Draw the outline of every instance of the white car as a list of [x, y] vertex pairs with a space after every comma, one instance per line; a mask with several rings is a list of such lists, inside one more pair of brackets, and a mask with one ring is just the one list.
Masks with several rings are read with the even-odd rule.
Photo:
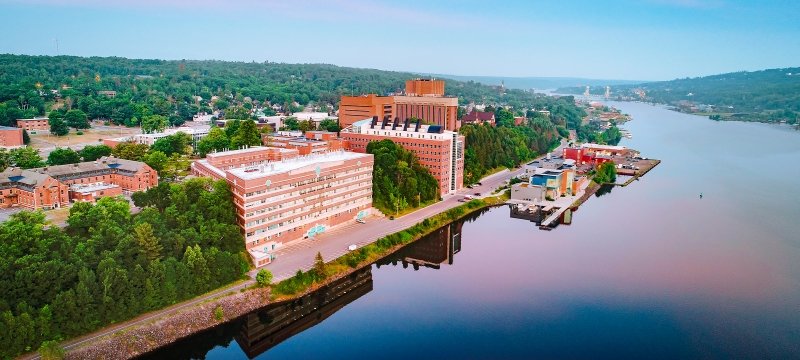
[[348, 251], [355, 251], [357, 249], [357, 245], [356, 244], [352, 244], [348, 246]]
[[366, 223], [365, 220], [361, 219], [357, 219], [356, 222], [361, 224], [365, 224]]

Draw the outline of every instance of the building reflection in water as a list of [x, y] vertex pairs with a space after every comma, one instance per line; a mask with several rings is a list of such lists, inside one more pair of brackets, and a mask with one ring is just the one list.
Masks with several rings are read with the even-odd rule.
[[275, 304], [249, 314], [244, 317], [239, 333], [234, 338], [248, 357], [252, 358], [266, 351], [297, 334], [320, 323], [353, 301], [370, 292], [373, 288], [371, 266], [367, 266], [312, 293], [295, 300]]
[[461, 232], [463, 221], [458, 221], [437, 230], [421, 239], [406, 246], [386, 258], [380, 260], [376, 263], [378, 266], [391, 264], [396, 265], [400, 262], [405, 269], [410, 265], [416, 270], [421, 266], [435, 269], [439, 269], [442, 264], [453, 265], [453, 256], [461, 250]]
[[[227, 347], [235, 339], [248, 358], [253, 358], [269, 350], [295, 335], [320, 323], [350, 303], [373, 290], [372, 266], [368, 265], [305, 296], [294, 300], [271, 304], [231, 322], [176, 342], [171, 345], [140, 357], [142, 359], [191, 359], [204, 358], [209, 351], [216, 347]], [[463, 223], [477, 219], [485, 210], [479, 210], [461, 220], [436, 230], [423, 238], [404, 247], [375, 263], [378, 267], [389, 264], [396, 265], [401, 264], [406, 269], [410, 264], [416, 271], [421, 266], [437, 269], [443, 264], [453, 265], [453, 256], [461, 251], [461, 231]]]
[[[527, 207], [523, 206], [509, 205], [510, 213], [509, 217], [513, 218], [531, 221], [537, 225], [541, 224], [549, 214], [544, 212], [538, 207]], [[572, 222], [573, 212], [571, 209], [567, 209], [564, 213], [560, 215], [556, 224], [570, 225]]]

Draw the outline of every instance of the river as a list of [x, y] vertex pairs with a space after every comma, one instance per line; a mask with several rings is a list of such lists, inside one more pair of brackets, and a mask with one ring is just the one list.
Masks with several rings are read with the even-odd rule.
[[375, 265], [320, 292], [292, 304], [264, 309], [236, 322], [185, 340], [151, 355], [155, 358], [418, 358], [800, 358], [800, 202], [800, 132], [786, 127], [753, 123], [717, 122], [640, 103], [609, 103], [632, 115], [635, 120], [623, 126], [634, 135], [620, 144], [640, 150], [644, 156], [662, 159], [662, 163], [639, 181], [592, 198], [574, 213], [572, 224], [541, 232], [532, 222], [510, 217], [509, 207], [496, 207], [447, 227]]

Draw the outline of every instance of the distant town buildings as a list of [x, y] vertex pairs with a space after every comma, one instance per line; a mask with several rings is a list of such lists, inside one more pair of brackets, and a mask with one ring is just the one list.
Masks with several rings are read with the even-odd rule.
[[112, 90], [101, 90], [96, 92], [99, 95], [105, 96], [109, 98], [115, 98], [117, 94], [117, 92]]
[[408, 119], [402, 122], [396, 117], [393, 123], [387, 118], [380, 122], [376, 116], [371, 119], [364, 119], [341, 131], [341, 138], [347, 142], [348, 149], [358, 152], [366, 152], [366, 148], [369, 142], [387, 139], [391, 140], [405, 149], [414, 153], [422, 166], [426, 167], [439, 183], [440, 189], [440, 194], [452, 194], [463, 188], [464, 146], [464, 137], [455, 132], [445, 130], [441, 125], [423, 125], [420, 121], [412, 122]]
[[144, 163], [110, 157], [103, 157], [95, 161], [30, 169], [8, 168], [0, 174], [0, 207], [5, 208], [15, 206], [19, 206], [31, 209], [50, 209], [66, 206], [72, 201], [95, 201], [98, 197], [113, 196], [146, 190], [158, 185], [157, 172]]
[[137, 134], [123, 137], [104, 139], [103, 143], [108, 146], [113, 148], [120, 143], [127, 142], [132, 142], [151, 146], [159, 139], [182, 132], [191, 136], [194, 146], [201, 139], [206, 136], [207, 136], [210, 130], [210, 125], [201, 125], [203, 126], [189, 127], [180, 127], [167, 129], [163, 132], [159, 133], [141, 134]]
[[617, 156], [625, 156], [629, 154], [630, 150], [623, 146], [614, 146], [589, 143], [585, 143], [578, 147], [567, 147], [563, 149], [563, 158], [574, 160], [577, 165], [581, 165], [588, 164], [594, 166], [601, 164], [605, 162], [612, 161], [612, 157]]
[[458, 98], [444, 96], [444, 81], [432, 79], [415, 79], [406, 81], [405, 93], [401, 95], [379, 96], [372, 94], [361, 96], [342, 96], [339, 111], [339, 121], [342, 128], [349, 126], [358, 121], [375, 116], [405, 119], [410, 118], [418, 118], [428, 123], [441, 126], [447, 130], [457, 130], [460, 126], [457, 116]]
[[269, 147], [255, 147], [244, 149], [208, 154], [206, 159], [192, 163], [192, 174], [223, 179], [230, 184], [237, 210], [238, 222], [245, 236], [245, 244], [254, 264], [258, 267], [268, 264], [273, 258], [273, 251], [286, 243], [315, 236], [334, 226], [356, 220], [370, 214], [372, 207], [372, 181], [373, 155], [341, 151], [334, 151], [301, 156], [298, 150]]
[[461, 120], [463, 124], [488, 124], [494, 126], [496, 125], [495, 112], [488, 112], [473, 110], [466, 115]]
[[23, 129], [15, 127], [0, 126], [0, 147], [7, 148], [14, 148], [19, 147], [24, 145], [23, 140]]
[[17, 127], [21, 128], [31, 133], [35, 133], [41, 131], [49, 131], [50, 128], [49, 123], [49, 117], [34, 117], [36, 118], [22, 119], [17, 119]]

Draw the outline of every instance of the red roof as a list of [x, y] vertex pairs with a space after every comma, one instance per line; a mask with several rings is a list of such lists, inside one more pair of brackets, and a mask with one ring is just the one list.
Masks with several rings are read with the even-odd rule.
[[474, 122], [478, 121], [483, 122], [495, 122], [495, 114], [492, 112], [482, 112], [474, 110], [463, 117], [461, 121], [470, 122]]

